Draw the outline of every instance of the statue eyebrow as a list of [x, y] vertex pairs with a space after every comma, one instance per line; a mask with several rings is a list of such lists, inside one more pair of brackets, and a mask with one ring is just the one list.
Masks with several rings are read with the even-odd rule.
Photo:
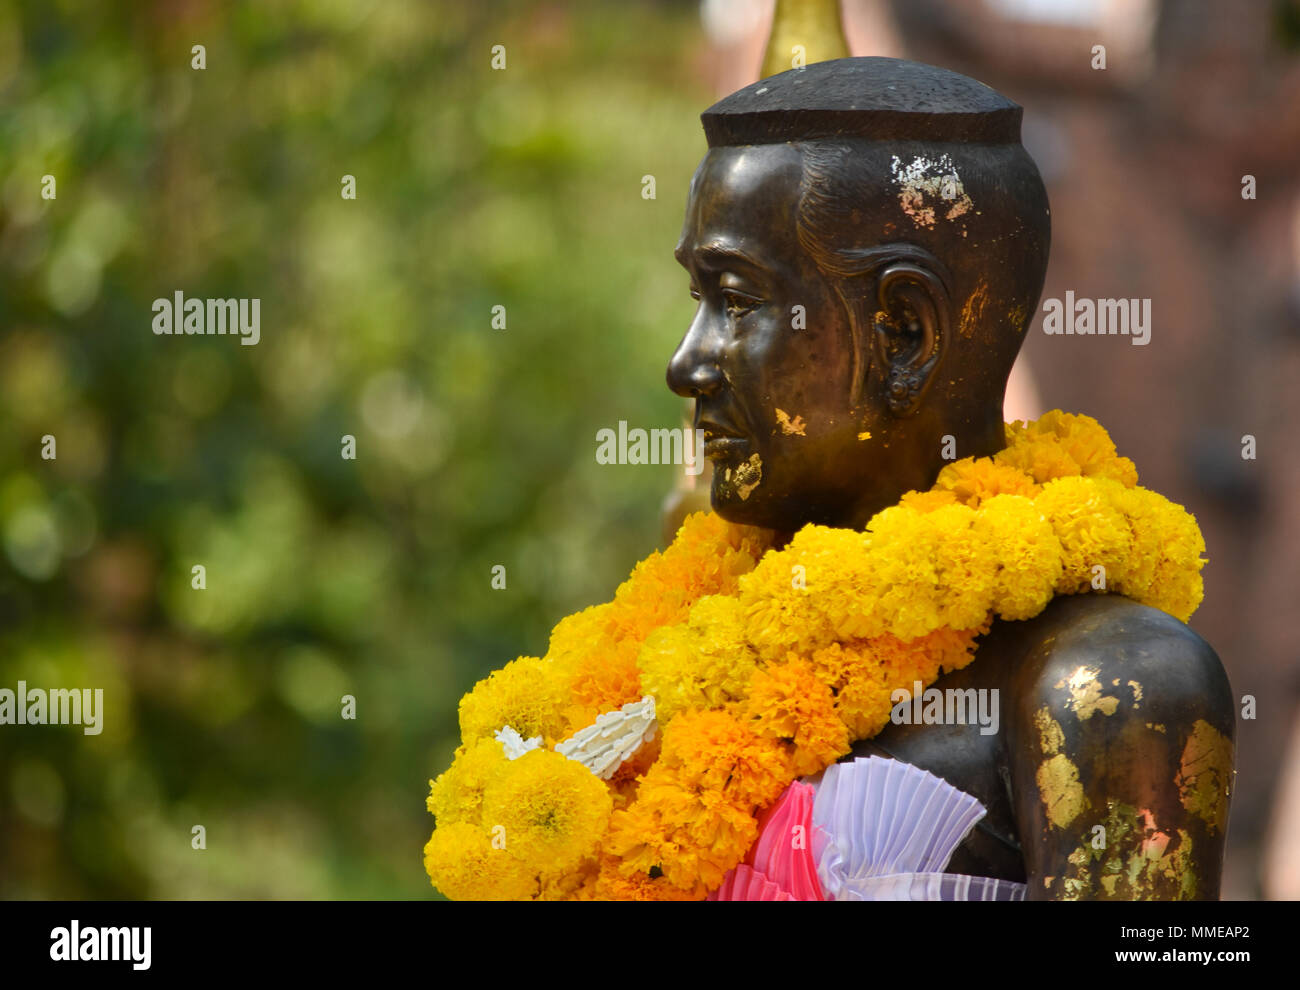
[[689, 250], [683, 245], [679, 245], [674, 253], [677, 260], [685, 267], [687, 258], [693, 256], [702, 267], [717, 270], [725, 269], [737, 263], [759, 271], [767, 270], [761, 264], [744, 252], [736, 248], [714, 243], [703, 245], [694, 251]]

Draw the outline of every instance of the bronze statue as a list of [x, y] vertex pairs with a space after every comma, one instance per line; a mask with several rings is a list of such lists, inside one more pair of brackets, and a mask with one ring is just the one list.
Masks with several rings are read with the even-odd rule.
[[[667, 368], [670, 388], [695, 400], [695, 422], [713, 466], [712, 505], [725, 518], [790, 534], [809, 522], [856, 528], [910, 489], [927, 489], [950, 458], [993, 454], [1005, 444], [1002, 408], [1006, 380], [1037, 306], [1047, 264], [1050, 230], [1047, 196], [1037, 168], [1020, 142], [1021, 108], [977, 81], [943, 69], [887, 58], [844, 58], [788, 71], [740, 90], [703, 113], [710, 149], [693, 178], [678, 254], [700, 307]], [[1211, 899], [1218, 898], [1233, 760], [1234, 710], [1228, 681], [1214, 650], [1191, 629], [1167, 614], [1116, 595], [1060, 596], [1034, 620], [995, 623], [970, 667], [943, 677], [935, 687], [997, 689], [1002, 700], [1000, 731], [985, 736], [976, 725], [891, 725], [853, 750], [914, 763], [978, 798], [989, 811], [948, 864], [951, 871], [1027, 883], [1030, 899]]]

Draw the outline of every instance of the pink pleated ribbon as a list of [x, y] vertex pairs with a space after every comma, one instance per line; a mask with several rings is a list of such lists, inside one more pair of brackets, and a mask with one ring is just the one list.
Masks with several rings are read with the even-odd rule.
[[812, 785], [797, 780], [789, 785], [778, 800], [760, 817], [758, 837], [744, 863], [729, 872], [718, 890], [709, 895], [709, 900], [783, 900], [820, 901], [825, 899], [817, 874], [817, 861], [828, 841], [827, 836], [813, 822], [813, 809], [816, 790]]

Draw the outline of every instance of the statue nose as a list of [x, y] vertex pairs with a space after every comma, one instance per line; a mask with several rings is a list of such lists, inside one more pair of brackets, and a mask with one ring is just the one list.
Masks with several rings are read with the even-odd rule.
[[669, 388], [677, 394], [686, 398], [696, 398], [713, 395], [721, 389], [724, 379], [716, 349], [719, 345], [716, 332], [710, 325], [706, 308], [701, 306], [668, 365], [666, 378]]
[[670, 389], [678, 395], [689, 398], [713, 395], [720, 390], [723, 380], [722, 372], [716, 361], [696, 349], [687, 347], [687, 340], [683, 342], [668, 364], [667, 382]]

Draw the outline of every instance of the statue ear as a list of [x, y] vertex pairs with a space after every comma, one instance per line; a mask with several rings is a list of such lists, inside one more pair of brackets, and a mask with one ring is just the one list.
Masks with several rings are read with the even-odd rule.
[[951, 321], [948, 291], [942, 278], [926, 266], [910, 261], [898, 261], [881, 268], [877, 283], [877, 309], [872, 322], [874, 358], [885, 378], [889, 407], [897, 417], [906, 417], [917, 411], [932, 381], [950, 337]]

